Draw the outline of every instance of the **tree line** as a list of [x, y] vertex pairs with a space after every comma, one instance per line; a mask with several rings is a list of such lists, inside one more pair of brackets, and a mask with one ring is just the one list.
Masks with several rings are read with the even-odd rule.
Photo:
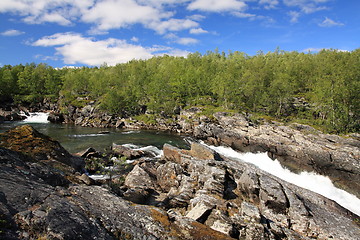
[[198, 106], [242, 112], [246, 111], [257, 115], [263, 115], [286, 121], [301, 121], [322, 127], [325, 131], [340, 133], [360, 131], [360, 49], [349, 52], [333, 50], [323, 50], [317, 53], [287, 52], [278, 49], [269, 53], [258, 52], [254, 57], [241, 52], [225, 52], [210, 51], [205, 54], [193, 53], [185, 57], [159, 56], [146, 60], [135, 60], [114, 66], [89, 67], [56, 69], [45, 64], [7, 65], [0, 68], [0, 101], [13, 100], [19, 103], [37, 102], [46, 97], [60, 102], [64, 106], [70, 105], [81, 106], [94, 99], [99, 107], [111, 113], [127, 116], [138, 115], [145, 107], [150, 113], [170, 116], [174, 114], [174, 109]]

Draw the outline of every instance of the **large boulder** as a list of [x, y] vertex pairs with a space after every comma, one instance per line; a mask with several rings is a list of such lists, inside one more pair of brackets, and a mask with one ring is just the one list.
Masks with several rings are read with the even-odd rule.
[[73, 168], [74, 171], [83, 171], [84, 165], [85, 167], [85, 162], [80, 158], [73, 156], [60, 145], [60, 143], [54, 140], [49, 137], [44, 135], [36, 130], [30, 125], [22, 125], [8, 131], [0, 134], [0, 147], [8, 148], [14, 151], [20, 152], [34, 160], [48, 161], [56, 165], [56, 164], [61, 163]]

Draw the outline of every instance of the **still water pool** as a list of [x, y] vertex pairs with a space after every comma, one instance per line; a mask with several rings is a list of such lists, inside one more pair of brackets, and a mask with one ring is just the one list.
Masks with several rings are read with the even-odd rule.
[[[31, 125], [40, 132], [53, 138], [61, 143], [61, 145], [71, 153], [75, 153], [83, 150], [89, 147], [92, 147], [100, 151], [110, 147], [113, 143], [118, 144], [133, 144], [141, 147], [148, 146], [155, 146], [160, 149], [166, 143], [182, 148], [188, 148], [188, 143], [184, 140], [187, 136], [160, 131], [146, 130], [130, 130], [102, 128], [90, 128], [77, 126], [68, 124], [52, 124], [47, 121], [47, 115], [44, 113], [33, 113], [27, 120], [15, 122], [6, 122], [0, 124], [0, 132], [3, 132], [16, 126], [27, 124]], [[107, 131], [110, 133], [104, 134], [99, 134], [103, 131]]]

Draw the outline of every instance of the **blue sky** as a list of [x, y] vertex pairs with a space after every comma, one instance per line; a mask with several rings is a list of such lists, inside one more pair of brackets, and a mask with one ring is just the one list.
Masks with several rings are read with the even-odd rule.
[[71, 66], [98, 66], [104, 63], [113, 65], [135, 59], [147, 59], [153, 56], [166, 54], [177, 56], [185, 56], [189, 53], [197, 51], [203, 53], [217, 49], [221, 51], [241, 51], [253, 56], [260, 50], [264, 52], [273, 51], [278, 47], [286, 51], [317, 51], [328, 48], [349, 51], [359, 48], [360, 40], [360, 0], [0, 0], [0, 65], [44, 62], [54, 67]]

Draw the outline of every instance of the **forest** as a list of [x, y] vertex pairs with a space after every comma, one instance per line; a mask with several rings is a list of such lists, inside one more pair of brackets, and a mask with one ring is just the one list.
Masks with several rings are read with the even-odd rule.
[[159, 56], [146, 60], [135, 60], [114, 66], [103, 65], [99, 67], [64, 68], [58, 69], [43, 63], [11, 66], [6, 64], [0, 68], [0, 102], [13, 101], [18, 104], [27, 104], [42, 101], [45, 97], [59, 103], [61, 108], [68, 105], [84, 106], [90, 101], [95, 101], [98, 107], [110, 113], [125, 116], [138, 116], [145, 107], [148, 113], [171, 117], [176, 109], [197, 106], [211, 111], [216, 110], [235, 112], [246, 112], [258, 117], [263, 117], [285, 122], [297, 122], [309, 124], [329, 133], [360, 132], [360, 48], [349, 53], [332, 49], [316, 53], [288, 52], [277, 49], [272, 52], [264, 53], [260, 51], [255, 55], [251, 56], [241, 52], [227, 52], [209, 51], [205, 54], [191, 53], [187, 57]]

